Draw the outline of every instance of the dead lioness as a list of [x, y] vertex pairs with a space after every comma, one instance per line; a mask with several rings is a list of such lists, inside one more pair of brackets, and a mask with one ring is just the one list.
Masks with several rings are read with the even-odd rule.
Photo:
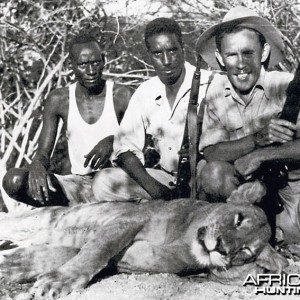
[[31, 292], [38, 298], [54, 299], [86, 286], [96, 274], [113, 261], [119, 272], [162, 272], [184, 274], [200, 272], [205, 268], [212, 270], [214, 279], [225, 281], [224, 274], [228, 274], [238, 266], [252, 261], [251, 268], [264, 268], [274, 272], [280, 272], [287, 262], [269, 246], [270, 230], [264, 212], [245, 200], [255, 201], [251, 194], [258, 189], [243, 186], [228, 200], [234, 203], [223, 203], [213, 204], [187, 199], [181, 199], [168, 202], [164, 201], [156, 201], [138, 204], [130, 203], [100, 203], [79, 205], [72, 208], [62, 207], [39, 208], [17, 216], [5, 217], [0, 221], [0, 240], [4, 241], [1, 247], [7, 249], [11, 242], [12, 249], [0, 251], [0, 276], [9, 281], [21, 281], [36, 280]]

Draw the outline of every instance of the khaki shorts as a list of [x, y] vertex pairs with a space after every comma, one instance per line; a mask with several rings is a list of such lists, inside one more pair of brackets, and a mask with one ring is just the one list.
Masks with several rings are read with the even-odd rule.
[[79, 204], [96, 202], [95, 198], [92, 191], [91, 184], [96, 172], [86, 175], [63, 175], [53, 174], [57, 179], [65, 195], [69, 202], [69, 206], [73, 206]]

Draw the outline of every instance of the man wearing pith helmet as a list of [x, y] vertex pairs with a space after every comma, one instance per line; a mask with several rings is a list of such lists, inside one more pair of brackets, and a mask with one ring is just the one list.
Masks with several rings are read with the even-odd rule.
[[[300, 158], [299, 121], [295, 124], [278, 118], [281, 112], [286, 99], [286, 91], [289, 83], [294, 76], [289, 73], [269, 70], [283, 59], [284, 51], [284, 45], [280, 31], [268, 21], [246, 7], [238, 6], [228, 11], [222, 22], [211, 27], [200, 36], [197, 45], [197, 51], [212, 68], [221, 69], [224, 73], [216, 75], [207, 92], [202, 134], [199, 147], [203, 153], [207, 163], [201, 173], [201, 185], [208, 198], [219, 201], [225, 199], [244, 181], [251, 178], [264, 161], [287, 161], [291, 163], [293, 171], [288, 171], [288, 182], [278, 193], [284, 205], [284, 210], [277, 217], [278, 232], [283, 232], [285, 241], [300, 240], [299, 220], [300, 180], [300, 169], [296, 162]], [[272, 143], [281, 144], [275, 147]]]

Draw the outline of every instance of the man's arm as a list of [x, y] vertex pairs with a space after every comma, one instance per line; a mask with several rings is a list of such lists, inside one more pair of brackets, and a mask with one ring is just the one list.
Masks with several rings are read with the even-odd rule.
[[40, 136], [39, 137], [37, 153], [34, 157], [32, 162], [29, 168], [29, 178], [28, 176], [29, 192], [30, 196], [37, 200], [41, 202], [48, 201], [49, 197], [48, 191], [50, 182], [47, 171], [50, 165], [50, 158], [55, 142], [58, 126], [60, 116], [65, 104], [64, 89], [60, 89], [52, 92], [48, 97], [46, 101], [43, 113], [43, 124]]
[[142, 162], [144, 158], [143, 151], [145, 140], [146, 128], [149, 127], [148, 118], [145, 114], [147, 113], [147, 108], [144, 99], [144, 93], [140, 91], [141, 85], [140, 88], [133, 94], [121, 124], [118, 133], [115, 137], [114, 144], [114, 150], [117, 158], [116, 162], [121, 168], [143, 188], [146, 190], [153, 199], [163, 198], [164, 199], [171, 199], [171, 190], [148, 174]]
[[293, 123], [280, 119], [274, 119], [276, 118], [270, 120], [270, 121], [263, 129], [256, 133], [240, 139], [233, 141], [221, 142], [214, 145], [209, 146], [204, 149], [204, 156], [207, 161], [218, 160], [222, 160], [232, 162], [244, 156], [258, 148], [265, 147], [273, 143], [284, 143], [292, 141], [294, 138], [296, 127]]
[[259, 168], [262, 162], [267, 161], [274, 161], [272, 160], [281, 161], [287, 163], [300, 162], [300, 139], [295, 139], [294, 141], [288, 142], [283, 144], [279, 146], [271, 146], [258, 149], [239, 159], [235, 160], [235, 167], [240, 174], [244, 176], [247, 176], [251, 174]]
[[132, 178], [144, 189], [147, 191], [150, 196], [154, 199], [166, 199], [164, 200], [172, 199], [172, 193], [170, 189], [164, 185], [159, 182], [147, 173], [146, 169], [138, 158], [131, 152], [127, 151], [119, 155], [117, 162], [120, 167]]
[[214, 145], [211, 145], [203, 149], [203, 153], [206, 161], [214, 161], [219, 160], [231, 162], [235, 161], [238, 158], [243, 156], [247, 154], [255, 149], [255, 145], [254, 136], [252, 135], [241, 139], [233, 141], [223, 142], [218, 143]]

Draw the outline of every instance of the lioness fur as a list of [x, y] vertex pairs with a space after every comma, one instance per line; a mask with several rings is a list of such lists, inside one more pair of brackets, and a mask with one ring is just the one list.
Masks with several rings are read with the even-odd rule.
[[[93, 277], [113, 261], [119, 272], [141, 272], [186, 274], [200, 272], [205, 268], [212, 270], [212, 278], [224, 282], [228, 276], [230, 270], [247, 263], [255, 261], [251, 266], [252, 270], [255, 266], [279, 273], [287, 262], [269, 246], [270, 230], [266, 217], [262, 210], [248, 202], [244, 197], [249, 197], [249, 186], [243, 186], [233, 196], [230, 203], [211, 204], [190, 199], [180, 199], [168, 202], [164, 201], [155, 201], [138, 204], [132, 203], [116, 203], [108, 202], [79, 205], [71, 208], [63, 207], [40, 208], [18, 215], [4, 217], [0, 222], [0, 238], [3, 242], [0, 254], [0, 276], [11, 282], [18, 282], [36, 280], [31, 292], [38, 298], [54, 299], [65, 295], [77, 289], [86, 287]], [[253, 192], [258, 190], [252, 187]]]

